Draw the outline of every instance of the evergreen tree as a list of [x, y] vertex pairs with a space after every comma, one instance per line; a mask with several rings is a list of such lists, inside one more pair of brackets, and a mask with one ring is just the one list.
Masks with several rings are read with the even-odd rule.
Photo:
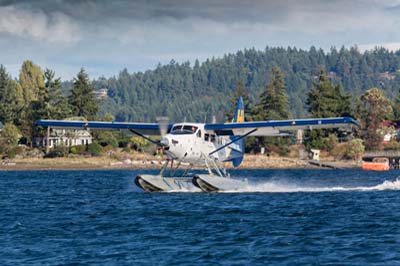
[[250, 119], [251, 107], [251, 103], [248, 94], [248, 92], [244, 85], [242, 80], [238, 80], [236, 84], [236, 87], [232, 94], [231, 94], [229, 102], [230, 104], [230, 108], [228, 113], [224, 113], [227, 121], [232, 121], [234, 115], [237, 102], [240, 95], [243, 99], [245, 117], [245, 121], [248, 121], [252, 119]]
[[394, 119], [399, 120], [400, 120], [400, 87], [397, 92], [397, 96], [394, 101], [393, 106]]
[[35, 136], [43, 136], [45, 133], [43, 129], [34, 125], [35, 121], [39, 119], [64, 119], [68, 117], [71, 112], [68, 104], [67, 99], [63, 94], [61, 90], [61, 83], [60, 78], [54, 80], [55, 72], [51, 70], [47, 69], [44, 74], [45, 80], [44, 87], [39, 89], [37, 99], [31, 101], [29, 109], [30, 109], [28, 120], [32, 125], [33, 129], [32, 131]]
[[47, 116], [50, 119], [64, 119], [71, 115], [71, 110], [68, 104], [68, 100], [66, 96], [62, 93], [61, 87], [62, 83], [60, 78], [54, 79], [55, 75], [55, 72], [47, 68], [44, 74], [45, 76], [45, 87], [47, 96], [45, 100], [46, 104]]
[[19, 119], [19, 115], [23, 106], [23, 101], [22, 96], [21, 89], [19, 85], [16, 81], [12, 80], [8, 73], [3, 65], [0, 65], [0, 121], [3, 123], [16, 123]]
[[393, 112], [391, 104], [384, 94], [383, 91], [377, 88], [371, 88], [364, 93], [361, 97], [360, 101], [357, 107], [358, 118], [361, 124], [362, 135], [365, 142], [365, 146], [367, 150], [375, 150], [379, 149], [382, 142], [383, 137], [379, 130], [382, 126], [383, 120], [391, 116]]
[[97, 113], [99, 108], [98, 106], [99, 102], [95, 97], [93, 91], [93, 87], [85, 70], [82, 68], [78, 74], [76, 78], [74, 78], [74, 85], [70, 95], [68, 99], [71, 106], [73, 115], [76, 116], [81, 116], [87, 119], [95, 118], [94, 117]]
[[[344, 95], [339, 85], [333, 85], [324, 71], [321, 71], [317, 82], [314, 83], [314, 87], [309, 91], [307, 100], [308, 110], [312, 117], [317, 118], [321, 117], [322, 118], [345, 116], [351, 116], [350, 95]], [[337, 130], [312, 130], [311, 132], [307, 132], [306, 143], [308, 148], [326, 149], [329, 150], [332, 148], [329, 142], [329, 134], [333, 134], [338, 135]]]
[[[254, 120], [278, 120], [287, 119], [290, 117], [289, 112], [289, 103], [282, 71], [277, 67], [273, 67], [271, 70], [271, 80], [270, 82], [260, 96], [259, 102], [253, 112], [253, 116]], [[260, 145], [266, 147], [268, 152], [273, 151], [285, 156], [289, 151], [288, 147], [291, 139], [279, 137], [264, 137], [262, 138], [258, 138], [254, 143], [255, 146]]]
[[314, 86], [308, 94], [307, 102], [308, 110], [312, 117], [318, 118], [319, 117], [323, 118], [341, 116], [351, 116], [351, 110], [350, 95], [343, 94], [341, 87], [338, 85], [334, 86], [327, 76], [325, 72], [321, 71], [317, 82], [314, 83]]
[[290, 117], [289, 112], [289, 105], [288, 96], [286, 92], [285, 84], [283, 74], [281, 70], [277, 67], [273, 67], [271, 71], [271, 81], [265, 88], [265, 90], [261, 93], [259, 102], [257, 105], [254, 116], [255, 116], [256, 120], [272, 120], [287, 119]]

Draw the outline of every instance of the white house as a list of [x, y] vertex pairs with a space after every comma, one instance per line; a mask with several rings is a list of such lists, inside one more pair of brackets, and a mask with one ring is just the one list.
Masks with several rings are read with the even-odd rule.
[[108, 96], [108, 89], [104, 88], [101, 89], [97, 91], [94, 91], [94, 94], [97, 99], [106, 99]]
[[[75, 130], [67, 129], [69, 130], [63, 129], [51, 129], [49, 139], [48, 137], [49, 143], [49, 148], [53, 148], [55, 146], [59, 145], [72, 146], [83, 145], [87, 145], [92, 143], [92, 137], [89, 130]], [[47, 145], [46, 137], [36, 137], [33, 141], [33, 145], [37, 147], [46, 147]]]

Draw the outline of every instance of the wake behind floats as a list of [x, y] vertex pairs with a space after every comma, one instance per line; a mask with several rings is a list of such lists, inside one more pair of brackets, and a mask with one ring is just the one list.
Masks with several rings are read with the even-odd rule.
[[[138, 175], [135, 179], [135, 184], [146, 192], [180, 192], [184, 191], [201, 192], [235, 191], [247, 185], [247, 180], [232, 179], [222, 166], [222, 162], [232, 162], [234, 167], [238, 167], [242, 162], [244, 153], [244, 139], [249, 136], [289, 136], [291, 131], [300, 129], [307, 130], [329, 128], [339, 128], [345, 130], [350, 130], [354, 127], [359, 125], [357, 121], [349, 117], [321, 118], [306, 119], [276, 120], [249, 122], [244, 122], [244, 106], [242, 97], [239, 97], [232, 123], [182, 123], [170, 124], [164, 119], [156, 123], [77, 121], [49, 120], [38, 120], [35, 125], [51, 128], [67, 128], [80, 129], [85, 128], [105, 130], [127, 130], [159, 146], [164, 152], [167, 158], [158, 175]], [[189, 171], [195, 165], [202, 165], [206, 169], [204, 174], [189, 175]], [[190, 168], [185, 169], [178, 177], [178, 173], [182, 163], [190, 164]], [[158, 136], [162, 136], [159, 142], [147, 136]]]

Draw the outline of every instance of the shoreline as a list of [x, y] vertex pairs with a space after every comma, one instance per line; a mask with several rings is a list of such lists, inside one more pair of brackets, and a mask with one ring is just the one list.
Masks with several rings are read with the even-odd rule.
[[[62, 158], [50, 158], [42, 159], [34, 158], [18, 159], [3, 161], [0, 165], [0, 171], [58, 170], [125, 170], [148, 169], [160, 169], [164, 160], [139, 154], [119, 159], [119, 160], [104, 156], [98, 157], [84, 157]], [[236, 169], [328, 169], [314, 164], [307, 160], [302, 160], [293, 158], [276, 156], [254, 155], [246, 155], [241, 165]], [[360, 168], [360, 164], [353, 161], [327, 161], [321, 160], [322, 165], [329, 165], [342, 169]], [[223, 163], [224, 167], [229, 170], [234, 168], [230, 163]], [[204, 167], [198, 166], [193, 169], [201, 169]]]

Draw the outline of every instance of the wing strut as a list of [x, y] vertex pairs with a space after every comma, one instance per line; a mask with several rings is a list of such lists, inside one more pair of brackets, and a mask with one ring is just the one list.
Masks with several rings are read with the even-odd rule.
[[154, 144], [159, 145], [160, 145], [160, 142], [154, 140], [132, 129], [129, 129], [132, 133], [141, 137]]
[[211, 155], [226, 147], [235, 142], [239, 140], [244, 138], [254, 132], [257, 131], [257, 128], [256, 128], [252, 130], [243, 135], [239, 136], [226, 144], [209, 153], [209, 155]]

